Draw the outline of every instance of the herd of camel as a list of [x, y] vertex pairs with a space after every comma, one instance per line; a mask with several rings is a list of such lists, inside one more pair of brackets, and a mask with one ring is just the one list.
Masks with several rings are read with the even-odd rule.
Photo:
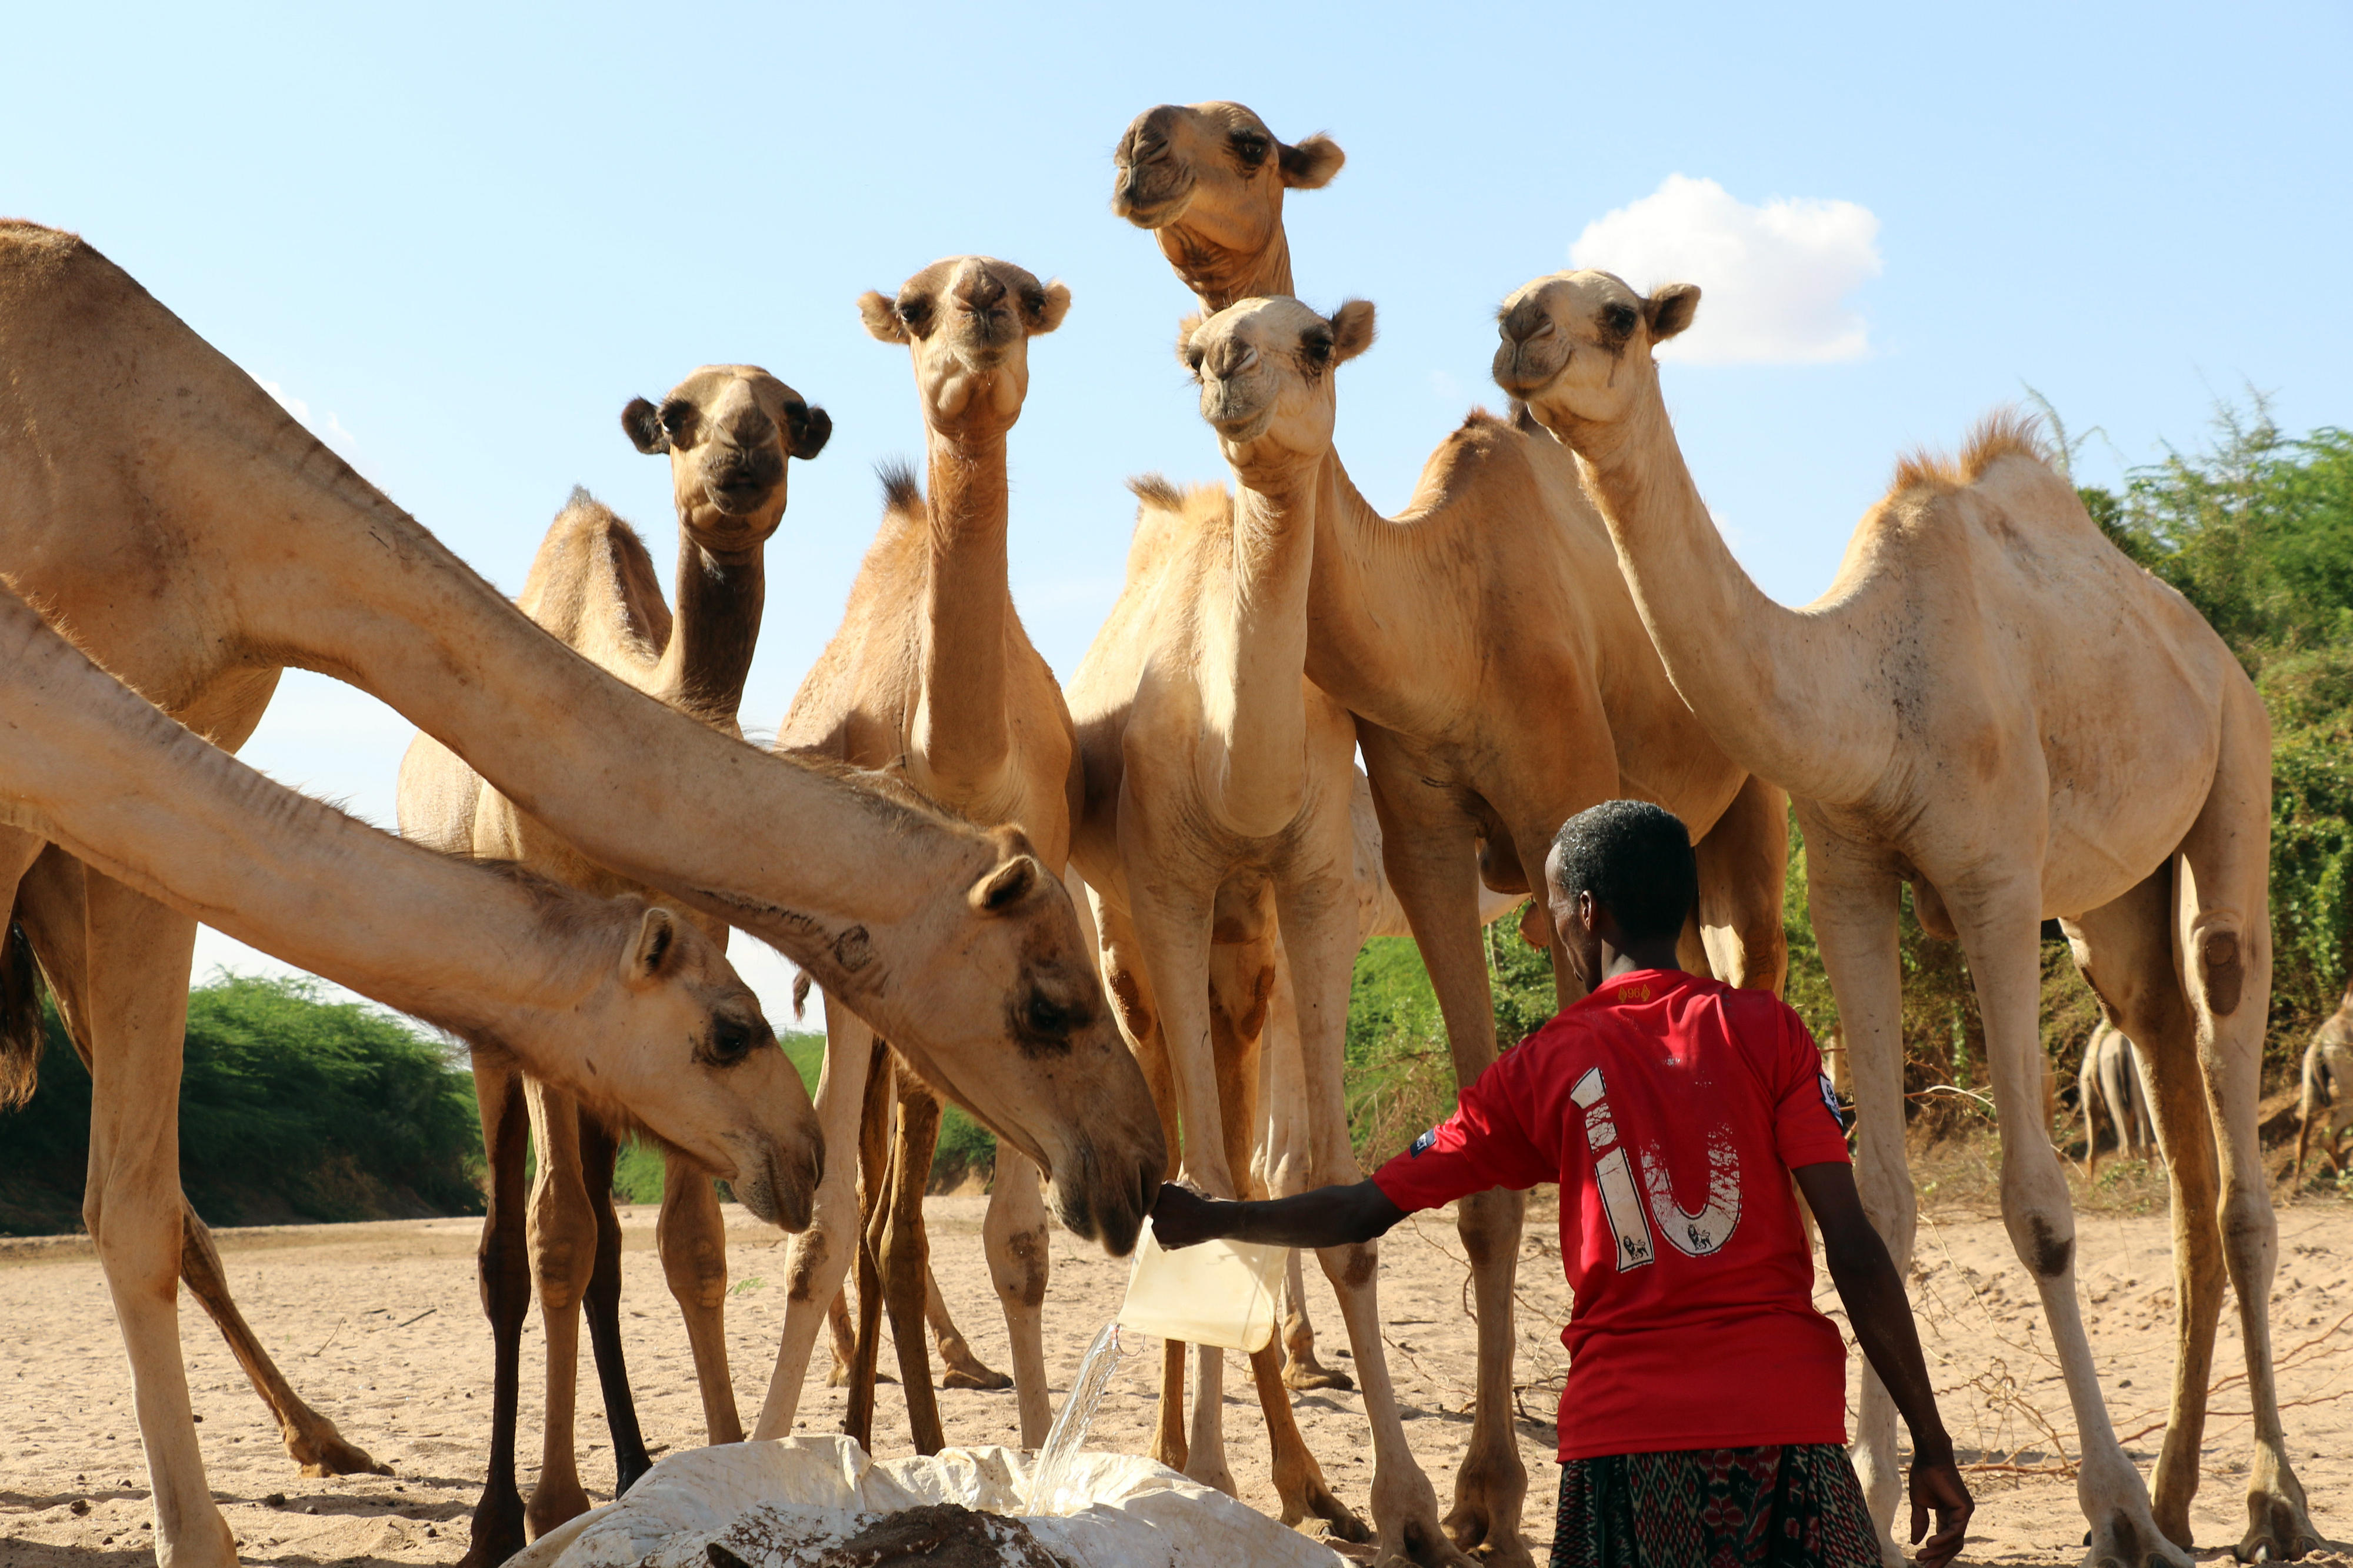
[[[2267, 718], [2252, 683], [2195, 611], [2110, 546], [2021, 423], [1989, 420], [1957, 459], [1905, 458], [1819, 601], [1790, 610], [1760, 593], [1725, 547], [1681, 457], [1651, 351], [1693, 323], [1701, 294], [1583, 270], [1542, 276], [1502, 302], [1493, 366], [1510, 416], [1474, 412], [1430, 455], [1407, 510], [1384, 517], [1354, 487], [1335, 448], [1342, 368], [1374, 342], [1370, 303], [1322, 314], [1295, 299], [1284, 194], [1325, 185], [1344, 161], [1328, 137], [1287, 143], [1239, 104], [1151, 110], [1116, 144], [1113, 211], [1151, 235], [1199, 303], [1176, 342], [1229, 472], [1223, 486], [1142, 479], [1124, 592], [1078, 668], [1060, 684], [1026, 637], [1008, 593], [1008, 446], [1029, 385], [1028, 342], [1062, 322], [1071, 291], [989, 257], [943, 260], [858, 303], [869, 332], [910, 353], [927, 443], [923, 472], [887, 472], [885, 513], [840, 625], [765, 752], [736, 725], [790, 464], [827, 444], [827, 415], [763, 369], [712, 365], [622, 415], [630, 441], [670, 462], [681, 542], [673, 607], [631, 527], [575, 491], [512, 605], [118, 268], [70, 234], [0, 223], [0, 887], [9, 889], [7, 1089], [28, 1089], [36, 963], [95, 1081], [86, 1214], [125, 1338], [166, 1563], [230, 1563], [237, 1547], [206, 1488], [176, 1335], [179, 1279], [218, 1321], [309, 1472], [372, 1468], [287, 1385], [240, 1317], [177, 1179], [176, 1095], [191, 946], [197, 921], [455, 1032], [471, 1045], [491, 1177], [480, 1271], [497, 1349], [491, 1458], [469, 1560], [484, 1567], [588, 1506], [572, 1457], [578, 1321], [586, 1315], [625, 1486], [649, 1464], [621, 1364], [611, 1171], [618, 1139], [649, 1134], [670, 1151], [659, 1256], [686, 1319], [712, 1442], [743, 1439], [721, 1329], [725, 1243], [712, 1178], [793, 1238], [783, 1344], [752, 1437], [786, 1436], [828, 1318], [853, 1366], [852, 1429], [870, 1432], [878, 1317], [888, 1310], [918, 1447], [942, 1444], [924, 1325], [940, 1334], [950, 1381], [1002, 1382], [965, 1349], [930, 1277], [920, 1205], [944, 1096], [1000, 1138], [984, 1244], [1008, 1326], [1021, 1442], [1039, 1444], [1050, 1416], [1041, 1339], [1049, 1219], [1125, 1254], [1166, 1171], [1226, 1196], [1358, 1180], [1344, 1113], [1343, 1043], [1353, 956], [1370, 932], [1411, 933], [1434, 984], [1461, 1081], [1496, 1054], [1482, 925], [1518, 904], [1562, 819], [1615, 795], [1660, 801], [1691, 826], [1703, 883], [1684, 960], [1737, 985], [1779, 987], [1788, 809], [1803, 827], [1813, 923], [1842, 1019], [1865, 1202], [1902, 1269], [1914, 1250], [1901, 1077], [1898, 903], [1966, 947], [2001, 1120], [2040, 1117], [2039, 931], [2054, 916], [2110, 1021], [2137, 1045], [2173, 1196], [2179, 1336], [2168, 1426], [2149, 1488], [2110, 1427], [2076, 1298], [2068, 1188], [2046, 1139], [2003, 1141], [2003, 1214], [2042, 1298], [2076, 1420], [2091, 1561], [2183, 1567], [2224, 1281], [2237, 1300], [2255, 1427], [2242, 1556], [2299, 1557], [2317, 1542], [2279, 1424], [2266, 1308], [2278, 1246], [2255, 1121], [2270, 971]], [[1325, 1250], [1373, 1436], [1369, 1526], [1327, 1487], [1291, 1415], [1289, 1385], [1319, 1376], [1303, 1331], [1250, 1359], [1283, 1510], [1419, 1563], [1527, 1563], [1510, 1377], [1521, 1197], [1494, 1191], [1459, 1205], [1479, 1326], [1473, 1433], [1446, 1513], [1409, 1451], [1379, 1331], [1375, 1244]], [[393, 839], [235, 762], [287, 666], [349, 680], [416, 722]], [[826, 993], [827, 1059], [813, 1104], [723, 952], [732, 927], [781, 949]], [[1229, 1490], [1214, 1351], [1169, 1345], [1155, 1455]], [[527, 1509], [513, 1471], [521, 1328], [535, 1287], [548, 1331], [545, 1452]], [[1883, 1535], [1901, 1492], [1892, 1402], [1866, 1374], [1855, 1459]]]

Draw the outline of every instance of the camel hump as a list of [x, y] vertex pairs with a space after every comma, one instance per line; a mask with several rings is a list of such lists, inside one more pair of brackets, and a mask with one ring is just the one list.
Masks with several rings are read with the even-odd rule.
[[635, 529], [583, 487], [575, 486], [552, 523], [534, 557], [517, 605], [535, 622], [575, 648], [592, 622], [601, 622], [607, 633], [640, 645], [644, 658], [655, 658], [670, 640], [671, 619], [649, 552]]
[[927, 514], [926, 504], [919, 479], [912, 464], [902, 459], [888, 459], [877, 465], [876, 473], [883, 492], [885, 515], [901, 514], [913, 518], [924, 518]]
[[1901, 456], [1888, 492], [1889, 500], [1915, 488], [1955, 491], [1977, 481], [2001, 458], [2021, 457], [2052, 471], [2052, 456], [2042, 438], [2041, 418], [2014, 408], [2002, 408], [1986, 415], [1971, 428], [1957, 457], [1917, 447]]

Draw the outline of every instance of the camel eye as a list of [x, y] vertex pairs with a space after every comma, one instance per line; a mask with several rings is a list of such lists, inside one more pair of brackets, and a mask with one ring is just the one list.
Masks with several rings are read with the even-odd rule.
[[1249, 132], [1237, 132], [1232, 139], [1232, 144], [1238, 155], [1247, 166], [1254, 167], [1264, 160], [1270, 149], [1270, 143], [1266, 138]]
[[721, 1017], [714, 1020], [705, 1055], [713, 1065], [731, 1068], [747, 1058], [762, 1042], [762, 1031], [740, 1019]]
[[931, 309], [928, 301], [919, 297], [902, 299], [897, 307], [898, 312], [903, 321], [910, 326], [919, 327], [930, 316]]
[[1632, 332], [1638, 314], [1632, 308], [1622, 303], [1613, 303], [1604, 309], [1603, 319], [1606, 326], [1613, 334], [1625, 335]]
[[1042, 291], [1029, 294], [1024, 296], [1024, 306], [1027, 311], [1033, 315], [1042, 315], [1047, 304], [1046, 297]]
[[1311, 363], [1317, 366], [1328, 364], [1334, 351], [1334, 340], [1327, 331], [1314, 331], [1303, 336], [1302, 348]]

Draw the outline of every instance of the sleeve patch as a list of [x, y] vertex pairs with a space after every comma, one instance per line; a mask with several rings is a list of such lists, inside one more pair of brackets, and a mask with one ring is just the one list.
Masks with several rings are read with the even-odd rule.
[[1846, 1124], [1833, 1084], [1826, 1073], [1818, 1077], [1819, 1089], [1824, 1104], [1833, 1122], [1843, 1131]]
[[1417, 1137], [1410, 1145], [1408, 1152], [1409, 1157], [1418, 1157], [1434, 1145], [1438, 1135], [1438, 1128], [1432, 1127]]

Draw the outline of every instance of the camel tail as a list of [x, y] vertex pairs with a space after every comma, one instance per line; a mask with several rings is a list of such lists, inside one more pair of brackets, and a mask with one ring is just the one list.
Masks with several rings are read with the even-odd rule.
[[41, 977], [28, 938], [11, 912], [4, 938], [0, 936], [0, 1110], [11, 1110], [29, 1100], [36, 1089], [44, 1039]]

